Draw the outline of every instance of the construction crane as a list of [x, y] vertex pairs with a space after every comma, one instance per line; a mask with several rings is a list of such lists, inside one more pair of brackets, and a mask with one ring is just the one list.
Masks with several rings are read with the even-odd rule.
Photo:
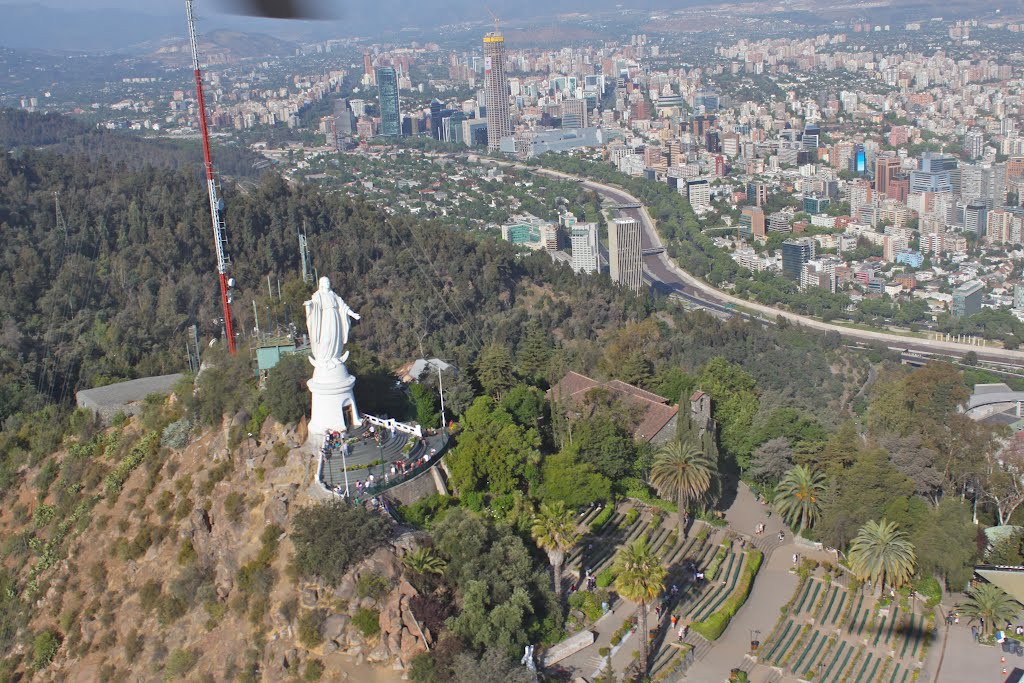
[[192, 7], [193, 0], [185, 0], [190, 44], [192, 56], [206, 177], [220, 288], [223, 311], [224, 332], [230, 354], [236, 353], [231, 310], [231, 295], [230, 290], [234, 285], [234, 280], [228, 276], [229, 257], [227, 253], [226, 227], [222, 217], [223, 203], [219, 198], [211, 155], [207, 119]]
[[494, 22], [495, 28], [495, 33], [500, 33], [500, 19], [492, 9], [487, 5], [485, 5], [485, 8], [492, 18]]

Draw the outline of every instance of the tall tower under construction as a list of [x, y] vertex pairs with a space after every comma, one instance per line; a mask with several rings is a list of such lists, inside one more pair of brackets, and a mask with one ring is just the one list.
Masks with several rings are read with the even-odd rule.
[[487, 119], [488, 150], [499, 151], [502, 137], [512, 136], [513, 132], [508, 102], [509, 85], [505, 73], [505, 57], [504, 36], [497, 31], [486, 33], [483, 39], [484, 53], [484, 90]]

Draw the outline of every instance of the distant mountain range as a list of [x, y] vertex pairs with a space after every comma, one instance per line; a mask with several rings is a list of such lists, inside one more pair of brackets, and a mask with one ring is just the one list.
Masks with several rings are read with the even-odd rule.
[[[293, 53], [296, 47], [295, 43], [260, 33], [251, 33], [221, 29], [218, 29], [202, 33], [199, 38], [199, 47], [205, 61], [211, 63], [222, 61], [226, 58], [230, 60], [263, 57], [285, 56]], [[157, 62], [173, 66], [187, 66], [191, 59], [188, 39], [184, 36], [167, 37], [155, 43], [151, 42], [138, 45], [136, 51]]]
[[[0, 0], [0, 47], [65, 51], [137, 51], [140, 44], [185, 35], [184, 3], [166, 1], [128, 4], [129, 0], [97, 0], [106, 4], [125, 5], [123, 9], [83, 8], [76, 2], [74, 8], [41, 6], [37, 4], [5, 4]], [[325, 0], [315, 7], [329, 8], [332, 19], [321, 21], [279, 21], [216, 13], [230, 5], [225, 0], [204, 0], [195, 4], [201, 35], [217, 29], [267, 34], [292, 41], [321, 40], [333, 37], [397, 35], [405, 29], [424, 29], [467, 22], [490, 22], [490, 15], [484, 3], [474, 0], [446, 0], [430, 3], [417, 3], [406, 0], [376, 0], [372, 3], [351, 0]], [[635, 0], [625, 3], [620, 0], [566, 0], [554, 6], [547, 0], [492, 0], [488, 5], [505, 21], [520, 21], [533, 18], [550, 17], [555, 13], [593, 12], [671, 8], [708, 4], [708, 0]], [[66, 5], [70, 0], [43, 0], [51, 4]]]
[[[185, 36], [184, 4], [165, 0], [137, 9], [141, 4], [133, 0], [100, 0], [123, 8], [82, 8], [76, 0], [74, 8], [41, 6], [37, 4], [0, 4], [0, 47], [62, 51], [148, 51], [154, 41]], [[196, 6], [202, 35], [217, 29], [265, 34], [296, 42], [347, 36], [393, 36], [409, 28], [429, 29], [436, 26], [489, 21], [488, 9], [478, 0], [446, 0], [430, 3], [417, 3], [406, 0], [378, 0], [369, 3], [350, 0], [323, 0], [321, 7], [328, 8], [333, 18], [325, 21], [279, 21], [216, 13], [225, 7], [225, 0], [213, 2], [206, 0]], [[809, 16], [862, 15], [867, 21], [911, 15], [921, 19], [937, 13], [951, 19], [956, 16], [992, 17], [996, 7], [1020, 14], [1019, 0], [953, 0], [939, 7], [925, 0], [882, 0], [869, 7], [837, 6], [830, 0], [802, 0], [792, 4]], [[517, 23], [534, 18], [551, 17], [553, 13], [597, 13], [630, 10], [676, 9], [727, 4], [716, 0], [580, 0], [566, 0], [553, 6], [548, 0], [493, 0], [489, 5], [504, 21]], [[47, 0], [52, 3], [66, 5], [71, 0]], [[748, 5], [756, 0], [737, 0]]]

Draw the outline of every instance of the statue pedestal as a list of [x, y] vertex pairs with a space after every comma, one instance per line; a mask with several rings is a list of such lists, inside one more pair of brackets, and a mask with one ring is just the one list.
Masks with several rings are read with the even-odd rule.
[[362, 421], [357, 409], [353, 391], [356, 380], [347, 370], [344, 364], [338, 364], [332, 369], [316, 368], [311, 379], [306, 382], [312, 397], [311, 418], [308, 427], [309, 434], [323, 435], [329, 430], [342, 432], [361, 426]]

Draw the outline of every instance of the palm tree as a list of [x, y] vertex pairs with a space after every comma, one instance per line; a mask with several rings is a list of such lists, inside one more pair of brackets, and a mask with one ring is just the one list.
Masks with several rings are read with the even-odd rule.
[[560, 571], [565, 555], [579, 540], [580, 536], [572, 512], [567, 510], [563, 501], [556, 501], [552, 503], [542, 503], [538, 514], [534, 517], [530, 532], [538, 546], [547, 553], [553, 572], [556, 598], [561, 596], [561, 584]]
[[621, 597], [640, 605], [640, 624], [642, 648], [641, 671], [641, 679], [646, 678], [648, 658], [648, 634], [646, 609], [648, 604], [657, 598], [662, 590], [667, 571], [658, 560], [648, 542], [647, 535], [643, 535], [619, 551], [613, 564], [613, 570], [616, 574], [614, 585], [616, 590]]
[[780, 513], [791, 527], [798, 527], [802, 530], [812, 527], [819, 515], [821, 497], [825, 490], [825, 475], [802, 464], [791, 469], [783, 476], [776, 490], [776, 503]]
[[446, 567], [446, 563], [442, 558], [435, 554], [432, 548], [427, 547], [423, 547], [405, 555], [402, 560], [405, 565], [409, 570], [418, 575], [425, 576], [429, 574], [440, 575], [444, 573]]
[[678, 521], [680, 530], [682, 530], [687, 510], [695, 503], [707, 494], [717, 473], [716, 465], [700, 448], [691, 441], [674, 440], [667, 443], [655, 454], [650, 476], [651, 482], [662, 496], [674, 500], [678, 507]]
[[916, 559], [914, 547], [908, 540], [906, 534], [899, 530], [898, 524], [884, 520], [880, 522], [870, 520], [862, 527], [850, 545], [849, 558], [853, 572], [861, 580], [880, 581], [883, 592], [887, 581], [897, 587], [906, 584], [912, 578]]
[[1014, 600], [1000, 588], [992, 584], [984, 583], [976, 586], [969, 592], [968, 596], [961, 605], [961, 610], [966, 616], [979, 620], [984, 620], [983, 633], [987, 631], [990, 626], [994, 627], [998, 623], [1014, 621], [1021, 610], [1021, 605]]

